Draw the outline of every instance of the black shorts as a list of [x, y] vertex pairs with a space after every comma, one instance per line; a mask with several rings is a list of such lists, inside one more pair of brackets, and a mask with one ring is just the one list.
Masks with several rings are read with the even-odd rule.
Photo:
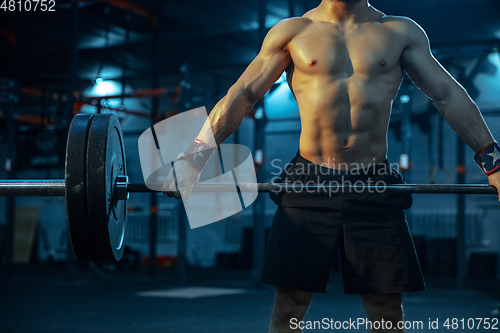
[[[330, 272], [337, 255], [340, 255], [345, 294], [385, 293], [399, 293], [425, 290], [425, 285], [403, 210], [409, 208], [412, 203], [412, 195], [392, 192], [388, 190], [380, 191], [361, 190], [331, 192], [324, 190], [296, 193], [290, 192], [270, 193], [271, 197], [278, 206], [270, 233], [260, 282], [312, 292], [325, 292]], [[342, 171], [322, 167], [307, 160], [297, 154], [276, 182], [310, 185], [322, 185], [337, 184], [362, 186], [362, 184], [375, 185], [404, 183], [404, 179], [387, 161], [362, 170]]]

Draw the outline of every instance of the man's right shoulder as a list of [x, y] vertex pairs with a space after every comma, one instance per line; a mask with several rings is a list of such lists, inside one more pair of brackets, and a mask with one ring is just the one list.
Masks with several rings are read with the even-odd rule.
[[279, 21], [277, 24], [272, 27], [268, 34], [268, 38], [278, 40], [282, 43], [287, 44], [295, 37], [303, 31], [313, 22], [311, 19], [303, 17], [294, 17]]
[[271, 29], [273, 29], [277, 28], [278, 29], [287, 29], [292, 30], [299, 29], [299, 30], [304, 28], [313, 22], [310, 18], [304, 17], [290, 17], [292, 18], [287, 18], [280, 21]]

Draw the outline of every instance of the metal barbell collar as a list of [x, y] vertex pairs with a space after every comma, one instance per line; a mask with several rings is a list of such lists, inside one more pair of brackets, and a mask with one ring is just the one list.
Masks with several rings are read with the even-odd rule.
[[128, 182], [128, 176], [124, 175], [121, 175], [116, 177], [115, 188], [116, 196], [118, 200], [127, 200], [129, 199]]

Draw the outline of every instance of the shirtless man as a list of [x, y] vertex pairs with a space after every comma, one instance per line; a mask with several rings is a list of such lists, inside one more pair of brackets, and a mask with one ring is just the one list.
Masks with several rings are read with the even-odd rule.
[[[194, 147], [215, 147], [236, 131], [245, 116], [285, 70], [289, 85], [298, 103], [302, 126], [300, 141], [300, 163], [312, 163], [335, 170], [337, 165], [347, 166], [346, 172], [371, 163], [383, 164], [386, 158], [388, 126], [392, 103], [400, 86], [404, 69], [416, 84], [435, 104], [441, 114], [456, 132], [476, 153], [495, 153], [494, 141], [477, 107], [466, 92], [432, 56], [426, 35], [416, 23], [407, 18], [386, 15], [371, 6], [367, 0], [322, 0], [321, 4], [301, 17], [283, 20], [274, 26], [265, 38], [261, 51], [226, 95], [213, 109]], [[405, 270], [390, 277], [363, 277], [359, 271], [352, 272], [348, 279], [360, 279], [364, 284], [353, 283], [351, 292], [359, 293], [370, 321], [392, 321], [394, 327], [380, 332], [404, 332], [396, 326], [402, 319], [402, 292], [421, 290], [425, 288], [409, 236], [405, 235], [400, 239], [409, 244], [409, 261], [394, 264], [404, 266]], [[263, 282], [275, 284], [275, 299], [269, 332], [300, 332], [300, 328], [291, 324], [291, 320], [300, 321], [304, 317], [314, 292], [323, 292], [324, 286], [310, 288], [307, 284], [321, 271], [307, 265], [307, 275], [296, 276], [294, 270], [273, 274], [270, 269], [281, 270], [280, 266], [274, 260], [269, 241], [263, 273]], [[174, 196], [189, 195], [189, 187], [198, 180], [201, 167], [187, 157], [175, 163], [179, 189]], [[286, 238], [298, 222], [290, 217], [285, 228], [274, 228], [283, 221], [276, 216], [270, 238], [278, 238], [280, 232], [286, 233]], [[500, 172], [494, 173], [497, 167], [494, 160], [493, 166], [483, 164], [491, 185], [500, 190]], [[176, 191], [171, 173], [164, 186], [165, 190]], [[343, 257], [342, 270], [353, 270], [354, 265]], [[300, 229], [300, 236], [292, 241], [292, 247], [308, 236]], [[371, 284], [369, 279], [378, 279], [383, 286]], [[277, 214], [286, 215], [286, 211], [279, 207]], [[380, 256], [373, 258], [375, 262], [385, 259]], [[480, 155], [477, 163], [482, 163], [484, 155]], [[352, 249], [342, 251], [348, 257]], [[332, 268], [327, 265], [322, 274]], [[406, 225], [403, 217], [398, 223]], [[308, 252], [308, 246], [299, 250]], [[393, 243], [393, 236], [386, 242]], [[344, 240], [340, 243], [345, 245], [349, 240]]]

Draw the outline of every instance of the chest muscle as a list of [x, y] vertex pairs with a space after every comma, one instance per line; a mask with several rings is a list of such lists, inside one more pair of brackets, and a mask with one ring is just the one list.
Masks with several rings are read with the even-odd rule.
[[394, 35], [382, 28], [374, 25], [356, 29], [346, 34], [330, 25], [329, 29], [320, 25], [309, 29], [294, 39], [290, 45], [290, 52], [296, 69], [306, 74], [330, 75], [336, 78], [347, 78], [355, 74], [379, 74], [390, 71], [399, 65], [399, 58], [402, 51], [397, 39]]

